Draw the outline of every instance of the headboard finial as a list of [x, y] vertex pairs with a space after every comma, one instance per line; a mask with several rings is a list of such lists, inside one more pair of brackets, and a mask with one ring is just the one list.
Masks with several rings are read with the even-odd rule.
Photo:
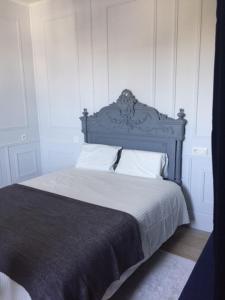
[[88, 116], [88, 110], [85, 108], [83, 111], [83, 116], [86, 117]]
[[133, 96], [133, 93], [128, 89], [126, 89], [122, 91], [121, 96], [130, 97], [128, 96]]
[[180, 120], [184, 120], [185, 115], [184, 111], [185, 110], [181, 108], [178, 114], [177, 115]]
[[124, 89], [126, 90], [123, 90], [121, 94], [117, 100], [117, 105], [120, 107], [125, 107], [127, 109], [128, 107], [131, 108], [131, 106], [133, 111], [135, 105], [138, 101], [137, 100], [133, 94], [129, 89]]

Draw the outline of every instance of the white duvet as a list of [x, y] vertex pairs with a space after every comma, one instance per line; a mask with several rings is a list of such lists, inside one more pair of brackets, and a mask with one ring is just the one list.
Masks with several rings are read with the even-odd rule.
[[[135, 217], [139, 224], [142, 241], [142, 245], [146, 260], [175, 232], [176, 228], [180, 225], [189, 223], [189, 219], [185, 200], [181, 188], [176, 184], [172, 182], [159, 179], [153, 179], [124, 175], [108, 172], [84, 170], [72, 168], [72, 169], [65, 170], [46, 175], [27, 181], [22, 184], [46, 191], [106, 207], [115, 209], [126, 212]], [[31, 300], [29, 294], [20, 286], [10, 279], [5, 274], [0, 273], [0, 300]], [[108, 299], [140, 264], [140, 263], [128, 270], [122, 275], [120, 280], [112, 284], [106, 292], [103, 299]]]

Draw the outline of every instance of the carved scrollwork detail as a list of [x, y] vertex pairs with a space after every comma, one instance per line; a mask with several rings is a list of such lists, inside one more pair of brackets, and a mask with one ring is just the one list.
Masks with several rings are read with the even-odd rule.
[[134, 107], [135, 105], [138, 101], [130, 90], [126, 89], [121, 93], [121, 94], [117, 101], [116, 102], [118, 106], [119, 106], [121, 110], [125, 110], [129, 109], [129, 110], [134, 112]]
[[85, 109], [84, 113], [84, 117], [88, 118], [89, 122], [89, 129], [94, 128], [100, 130], [108, 130], [112, 132], [116, 130], [116, 132], [125, 133], [130, 133], [132, 132], [137, 134], [139, 132], [144, 134], [148, 134], [158, 136], [168, 136], [172, 137], [177, 135], [177, 131], [174, 125], [179, 121], [185, 122], [184, 117], [185, 115], [183, 110], [180, 110], [178, 115], [179, 119], [177, 120], [168, 117], [167, 115], [159, 113], [156, 109], [145, 104], [140, 103], [135, 97], [131, 91], [126, 88], [121, 94], [117, 100], [117, 101], [103, 108], [98, 112], [91, 116], [90, 117]]
[[154, 128], [144, 130], [144, 131], [153, 136], [173, 136], [175, 133], [174, 129], [172, 128], [174, 127], [152, 127]]
[[108, 115], [109, 119], [114, 126], [125, 126], [129, 129], [127, 130], [132, 130], [135, 126], [135, 119], [134, 121], [135, 115], [135, 106], [138, 101], [132, 93], [132, 92], [126, 89], [122, 92], [120, 96], [116, 102], [117, 107], [118, 105], [119, 114], [116, 116], [111, 117], [109, 113]]
[[107, 117], [109, 122], [104, 123], [109, 125], [112, 128], [118, 128], [116, 127], [127, 128], [128, 132], [135, 129], [142, 129], [142, 125], [151, 121], [158, 120], [164, 120], [168, 119], [167, 115], [161, 114], [155, 109], [139, 102], [135, 97], [131, 91], [126, 89], [121, 94], [117, 101], [110, 106], [104, 112]]

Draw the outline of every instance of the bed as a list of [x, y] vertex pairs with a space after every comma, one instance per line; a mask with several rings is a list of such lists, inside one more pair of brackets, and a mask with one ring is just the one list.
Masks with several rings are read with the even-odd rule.
[[87, 300], [109, 299], [127, 278], [165, 242], [175, 231], [178, 226], [189, 223], [188, 213], [182, 190], [182, 145], [185, 134], [185, 122], [183, 109], [178, 114], [178, 119], [173, 119], [161, 114], [155, 109], [139, 102], [130, 90], [124, 90], [116, 102], [109, 105], [90, 117], [86, 109], [81, 117], [82, 127], [86, 143], [121, 146], [125, 149], [132, 149], [167, 153], [168, 159], [168, 168], [165, 180], [138, 177], [96, 170], [85, 170], [72, 168], [52, 173], [0, 190], [0, 300], [68, 299]]

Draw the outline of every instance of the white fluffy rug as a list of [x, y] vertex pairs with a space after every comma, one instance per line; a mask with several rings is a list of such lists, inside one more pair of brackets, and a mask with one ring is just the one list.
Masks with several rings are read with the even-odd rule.
[[110, 300], [178, 300], [181, 293], [193, 269], [195, 262], [176, 255], [174, 255], [164, 251], [158, 251], [155, 255], [136, 271], [127, 281], [120, 289]]

